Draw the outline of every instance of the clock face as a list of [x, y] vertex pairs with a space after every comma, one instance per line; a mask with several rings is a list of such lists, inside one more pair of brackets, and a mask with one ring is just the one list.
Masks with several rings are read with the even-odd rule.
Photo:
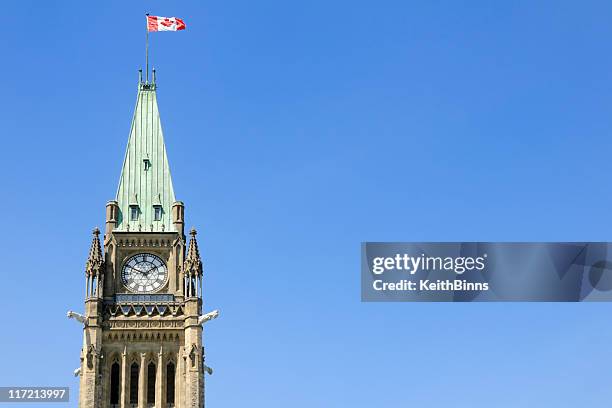
[[155, 255], [144, 253], [135, 255], [127, 259], [123, 267], [121, 277], [124, 285], [129, 291], [140, 293], [145, 293], [154, 292], [162, 288], [165, 284], [168, 277], [168, 272], [165, 264], [162, 259]]

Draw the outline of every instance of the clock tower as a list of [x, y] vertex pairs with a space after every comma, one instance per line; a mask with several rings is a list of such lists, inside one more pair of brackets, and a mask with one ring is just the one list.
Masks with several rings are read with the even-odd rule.
[[202, 265], [194, 228], [190, 231], [188, 241], [184, 229], [184, 204], [175, 197], [158, 108], [154, 70], [152, 82], [139, 79], [137, 99], [116, 197], [106, 204], [106, 222], [103, 236], [95, 228], [85, 270], [85, 315], [69, 312], [69, 317], [75, 317], [83, 323], [83, 343], [80, 368], [74, 372], [80, 376], [79, 408], [135, 408], [202, 408], [204, 404], [204, 373], [213, 371], [204, 365], [203, 323], [219, 314], [215, 311], [202, 317]]

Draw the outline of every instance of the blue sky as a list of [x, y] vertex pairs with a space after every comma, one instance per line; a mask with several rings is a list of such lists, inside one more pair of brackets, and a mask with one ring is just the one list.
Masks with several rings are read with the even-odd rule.
[[391, 1], [180, 1], [34, 2], [3, 1], [0, 78], [2, 123], [2, 215], [0, 293], [0, 385], [70, 385], [75, 408], [78, 383], [71, 373], [78, 366], [82, 331], [64, 316], [67, 309], [82, 310], [84, 266], [93, 226], [103, 226], [105, 201], [114, 198], [136, 95], [137, 70], [144, 64], [144, 12], [185, 18], [186, 32], [152, 34], [151, 62], [158, 70], [159, 102], [177, 198], [186, 202], [187, 226], [197, 226], [205, 264], [206, 309], [221, 308], [222, 316], [206, 327], [207, 360], [216, 371], [207, 381], [207, 404], [212, 407], [411, 407], [598, 407], [609, 406], [612, 329], [609, 304], [366, 304], [360, 302], [359, 253], [361, 241], [516, 241], [611, 240], [612, 176], [612, 4], [603, 1], [427, 2]]

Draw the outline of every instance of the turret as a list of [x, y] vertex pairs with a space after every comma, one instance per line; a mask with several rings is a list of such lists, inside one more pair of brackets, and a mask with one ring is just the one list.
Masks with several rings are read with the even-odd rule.
[[108, 235], [117, 226], [119, 206], [117, 201], [113, 200], [106, 203], [106, 223], [105, 234]]
[[192, 228], [190, 232], [191, 239], [190, 240], [186, 258], [184, 262], [185, 296], [185, 313], [184, 328], [185, 348], [187, 368], [185, 373], [186, 395], [190, 395], [191, 401], [199, 401], [199, 405], [195, 405], [195, 402], [190, 403], [194, 406], [203, 406], [204, 372], [203, 374], [204, 360], [204, 349], [202, 345], [202, 324], [199, 323], [199, 319], [202, 313], [202, 281], [203, 267], [196, 238], [197, 232]]
[[184, 205], [182, 201], [177, 201], [173, 203], [172, 210], [172, 219], [175, 229], [179, 234], [180, 236], [184, 236]]

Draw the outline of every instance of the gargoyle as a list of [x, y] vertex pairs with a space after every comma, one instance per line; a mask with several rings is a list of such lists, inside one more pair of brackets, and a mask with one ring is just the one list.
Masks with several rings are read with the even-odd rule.
[[206, 323], [206, 322], [216, 318], [219, 316], [219, 310], [214, 310], [214, 311], [207, 313], [203, 315], [198, 318], [198, 324], [201, 324], [199, 325]]
[[79, 322], [83, 324], [85, 324], [86, 318], [85, 316], [78, 313], [72, 311], [68, 311], [67, 313], [67, 317], [70, 319], [74, 319]]

